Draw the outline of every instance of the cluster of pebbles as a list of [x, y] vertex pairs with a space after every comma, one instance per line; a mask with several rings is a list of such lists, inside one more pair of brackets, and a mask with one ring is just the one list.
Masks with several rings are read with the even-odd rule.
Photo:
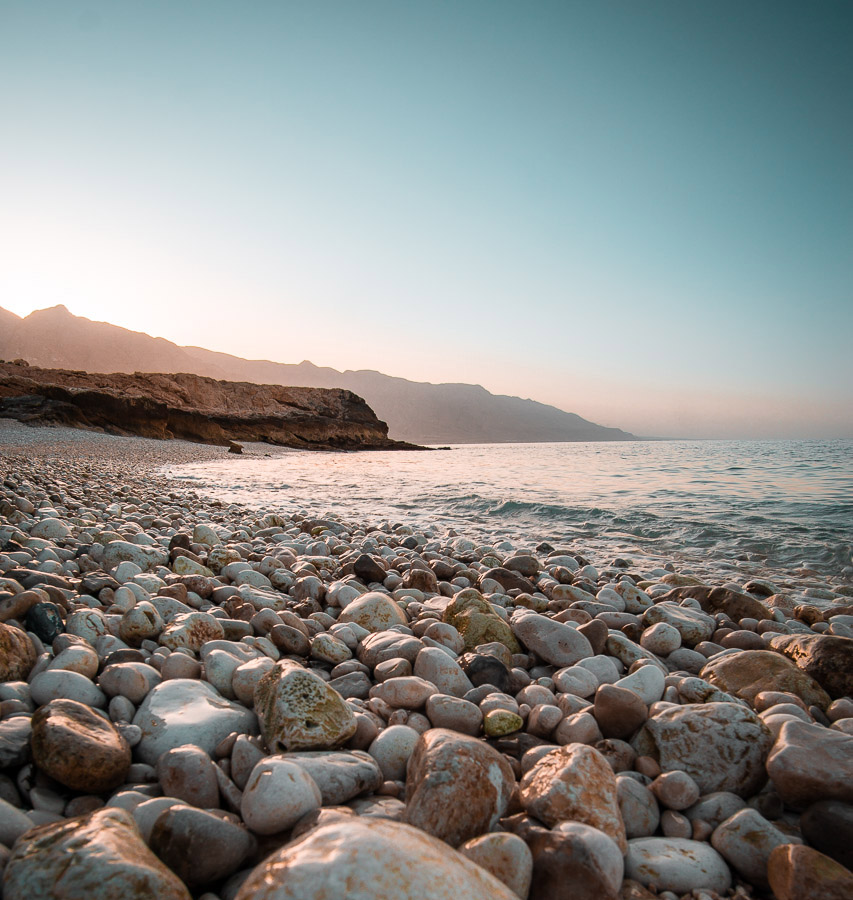
[[798, 583], [706, 583], [672, 566], [643, 569], [625, 558], [597, 566], [570, 548], [476, 543], [452, 532], [381, 523], [377, 527], [207, 502], [153, 473], [149, 442], [93, 440], [71, 454], [48, 440], [3, 448], [0, 501], [0, 853], [4, 898], [202, 898], [206, 900], [460, 900], [607, 900], [751, 898], [850, 900], [853, 887], [853, 589], [804, 573]]

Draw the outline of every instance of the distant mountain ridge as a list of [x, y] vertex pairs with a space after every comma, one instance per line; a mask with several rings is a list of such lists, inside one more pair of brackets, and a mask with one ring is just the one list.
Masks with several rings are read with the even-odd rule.
[[620, 429], [601, 426], [552, 406], [516, 397], [492, 394], [479, 385], [415, 382], [370, 370], [344, 371], [315, 366], [308, 361], [292, 364], [246, 359], [193, 346], [182, 347], [169, 341], [109, 324], [75, 316], [62, 305], [35, 311], [23, 319], [0, 307], [0, 359], [22, 358], [36, 366], [98, 372], [142, 372], [189, 373], [223, 380], [310, 387], [344, 388], [364, 398], [380, 419], [388, 423], [390, 438], [420, 444], [636, 440], [634, 436]]

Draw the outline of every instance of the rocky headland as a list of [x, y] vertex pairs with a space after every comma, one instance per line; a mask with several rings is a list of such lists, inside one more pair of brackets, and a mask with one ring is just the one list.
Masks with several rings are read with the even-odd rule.
[[541, 542], [479, 544], [440, 526], [422, 531], [389, 522], [362, 523], [211, 502], [159, 474], [155, 466], [214, 448], [22, 426], [0, 421], [0, 851], [5, 899], [139, 897], [216, 900], [713, 900], [844, 900], [853, 894], [853, 588], [806, 574], [798, 583], [716, 580], [637, 559], [597, 559]]
[[102, 430], [112, 433], [161, 439], [172, 438], [222, 445], [245, 440], [302, 449], [415, 449], [412, 445], [388, 439], [388, 429], [361, 397], [340, 388], [291, 387], [222, 381], [193, 374], [133, 373], [100, 374], [34, 367], [21, 360], [0, 363], [0, 415], [30, 424], [51, 424]]

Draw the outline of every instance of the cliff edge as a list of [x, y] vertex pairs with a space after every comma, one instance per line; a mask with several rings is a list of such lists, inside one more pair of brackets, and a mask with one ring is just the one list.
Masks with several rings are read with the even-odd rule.
[[38, 368], [19, 360], [0, 364], [0, 415], [32, 424], [56, 424], [159, 439], [175, 438], [202, 443], [226, 445], [231, 441], [255, 441], [302, 449], [418, 449], [413, 445], [388, 439], [388, 428], [361, 397], [345, 389], [298, 387], [223, 381], [192, 374], [133, 373], [93, 374], [88, 372]]

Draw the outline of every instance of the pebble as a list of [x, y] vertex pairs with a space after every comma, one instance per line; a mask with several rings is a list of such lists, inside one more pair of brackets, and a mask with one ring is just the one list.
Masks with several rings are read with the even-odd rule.
[[444, 729], [434, 728], [419, 736], [407, 766], [406, 785], [406, 807], [403, 820], [455, 847], [474, 837], [492, 830], [505, 812], [516, 783], [513, 771], [504, 757], [485, 742]]
[[772, 743], [772, 735], [754, 712], [743, 706], [727, 702], [696, 703], [685, 706], [669, 707], [650, 717], [631, 744], [640, 756], [652, 756], [658, 760], [663, 772], [682, 770], [692, 777], [703, 793], [715, 791], [731, 791], [745, 797], [752, 796], [766, 782], [765, 759]]
[[520, 837], [509, 833], [492, 833], [479, 836], [463, 843], [459, 848], [459, 852], [493, 875], [520, 898], [526, 898], [529, 893], [533, 867], [533, 858], [529, 847]]
[[233, 874], [256, 847], [256, 840], [244, 826], [204, 810], [177, 803], [162, 811], [155, 821], [150, 833], [149, 845], [161, 860], [191, 888], [218, 882]]
[[190, 805], [201, 808], [213, 808], [219, 805], [219, 793], [214, 763], [208, 754], [192, 743], [168, 750], [159, 757], [156, 766], [158, 780], [165, 796], [177, 798]]
[[225, 699], [212, 687], [204, 682], [185, 679], [173, 679], [165, 681], [153, 688], [139, 707], [132, 723], [141, 729], [142, 737], [134, 752], [141, 761], [154, 766], [161, 754], [170, 749], [190, 743], [211, 754], [222, 739], [231, 733], [257, 733], [257, 720], [254, 714], [241, 705]]
[[793, 842], [792, 836], [781, 831], [754, 809], [748, 808], [739, 811], [719, 825], [714, 831], [711, 837], [711, 844], [738, 874], [745, 880], [759, 888], [768, 889], [767, 873], [769, 857], [775, 847]]
[[853, 872], [811, 847], [794, 844], [785, 844], [775, 848], [770, 855], [767, 870], [768, 880], [776, 900], [811, 900], [818, 897], [822, 900], [848, 900], [853, 894]]
[[303, 816], [319, 808], [322, 804], [322, 797], [318, 786], [304, 768], [281, 756], [272, 756], [259, 761], [252, 771], [243, 791], [240, 811], [244, 822], [254, 832], [261, 835], [273, 834], [291, 827]]
[[853, 804], [853, 735], [847, 734], [796, 720], [790, 720], [784, 723], [767, 759], [767, 772], [785, 803], [796, 809], [802, 809], [819, 800], [838, 800]]
[[685, 839], [661, 837], [645, 837], [629, 841], [625, 858], [625, 872], [627, 876], [656, 891], [673, 891], [677, 896], [697, 889], [703, 889], [725, 895], [731, 886], [731, 874], [725, 861], [713, 847], [706, 843]]
[[599, 752], [583, 744], [569, 744], [551, 752], [542, 757], [531, 770], [526, 773], [519, 784], [519, 801], [527, 813], [550, 827], [567, 820], [580, 822], [599, 829], [612, 839], [623, 854], [626, 847], [625, 827], [619, 808], [616, 779], [611, 767]]
[[[32, 825], [54, 828], [127, 809], [136, 823], [121, 846], [141, 846], [135, 827], [167, 864], [165, 887], [146, 891], [169, 897], [170, 884], [208, 900], [264, 898], [263, 871], [289, 872], [268, 896], [321, 896], [335, 869], [311, 867], [311, 847], [334, 859], [335, 825], [342, 821], [340, 870], [353, 880], [368, 872], [370, 897], [395, 865], [407, 880], [383, 891], [394, 897], [529, 896], [530, 900], [649, 900], [632, 864], [650, 847], [666, 880], [649, 884], [667, 900], [692, 892], [695, 900], [712, 900], [732, 875], [756, 891], [792, 897], [834, 896], [840, 863], [849, 865], [849, 742], [853, 735], [846, 593], [812, 574], [742, 585], [732, 564], [712, 583], [638, 556], [601, 567], [576, 560], [577, 550], [470, 541], [431, 527], [420, 533], [390, 522], [375, 528], [312, 515], [268, 513], [198, 499], [181, 484], [107, 453], [90, 466], [73, 452], [29, 460], [13, 449], [0, 493], [0, 796], [0, 844], [10, 847]], [[254, 782], [270, 763], [302, 785], [279, 804]], [[96, 783], [110, 768], [96, 762], [114, 746], [123, 748], [114, 787]], [[77, 703], [76, 735], [57, 738], [60, 704]], [[83, 853], [81, 872], [97, 871], [84, 896], [97, 898], [107, 878]], [[34, 852], [48, 870], [53, 850], [45, 843]], [[105, 820], [102, 832], [118, 834], [127, 824]], [[45, 730], [61, 750], [50, 756], [43, 747]], [[181, 444], [144, 445], [172, 455]], [[198, 446], [184, 452], [194, 455], [219, 452]], [[82, 757], [68, 748], [90, 741]], [[108, 855], [117, 874], [125, 864]]]
[[405, 779], [408, 762], [420, 737], [419, 733], [414, 729], [405, 725], [392, 725], [382, 730], [371, 743], [367, 752], [377, 762], [386, 780], [397, 781]]

